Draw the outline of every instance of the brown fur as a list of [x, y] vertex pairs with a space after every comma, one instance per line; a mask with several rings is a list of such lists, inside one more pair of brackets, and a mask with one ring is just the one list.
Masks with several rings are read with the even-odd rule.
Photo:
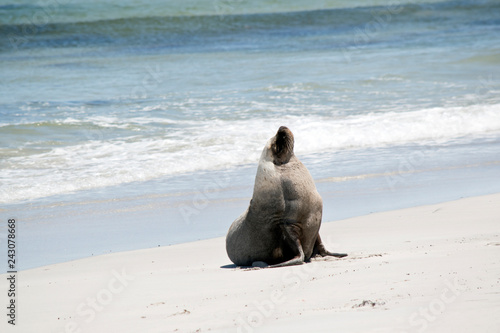
[[256, 262], [265, 263], [274, 267], [301, 264], [308, 260], [314, 255], [329, 255], [341, 257], [346, 254], [329, 253], [324, 247], [319, 236], [319, 231], [322, 215], [322, 199], [317, 191], [310, 173], [294, 154], [294, 138], [292, 133], [287, 127], [281, 126], [273, 138], [269, 140], [264, 149], [260, 159], [254, 186], [254, 192], [248, 208], [242, 215], [233, 222], [226, 237], [226, 247], [227, 253], [232, 262], [240, 266], [249, 266]]

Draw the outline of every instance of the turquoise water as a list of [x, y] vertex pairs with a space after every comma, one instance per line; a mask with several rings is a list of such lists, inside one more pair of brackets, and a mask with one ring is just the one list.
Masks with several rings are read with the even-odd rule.
[[[264, 144], [284, 124], [295, 134], [295, 152], [310, 170], [325, 201], [325, 221], [378, 211], [500, 191], [500, 157], [500, 3], [496, 1], [402, 1], [390, 5], [384, 1], [196, 1], [49, 1], [34, 5], [28, 1], [0, 1], [0, 198], [2, 216], [13, 216], [24, 222], [26, 267], [111, 251], [163, 245], [223, 235], [234, 218], [245, 208], [251, 195], [257, 161]], [[141, 230], [132, 226], [139, 216], [148, 216]]]

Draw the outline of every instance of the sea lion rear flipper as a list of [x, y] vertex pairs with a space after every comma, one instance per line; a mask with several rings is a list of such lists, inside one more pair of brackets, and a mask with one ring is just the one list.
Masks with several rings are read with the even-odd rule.
[[288, 222], [281, 225], [285, 239], [288, 243], [292, 251], [296, 253], [295, 257], [287, 261], [278, 264], [267, 266], [273, 268], [275, 267], [279, 267], [297, 265], [302, 265], [305, 261], [305, 255], [299, 237], [297, 236], [295, 228], [293, 223]]
[[315, 245], [313, 253], [313, 257], [315, 255], [319, 255], [323, 257], [328, 256], [333, 256], [339, 258], [345, 257], [349, 255], [345, 253], [334, 253], [327, 250], [326, 249], [322, 242], [320, 235], [318, 234]]

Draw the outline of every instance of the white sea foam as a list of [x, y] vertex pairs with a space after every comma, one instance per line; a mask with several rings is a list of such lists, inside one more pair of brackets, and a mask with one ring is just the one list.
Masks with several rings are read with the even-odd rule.
[[[145, 181], [165, 176], [198, 171], [220, 169], [250, 163], [257, 163], [261, 150], [268, 139], [273, 136], [279, 126], [286, 125], [295, 133], [295, 153], [299, 155], [346, 149], [398, 145], [411, 143], [434, 144], [458, 140], [468, 140], [489, 135], [500, 135], [500, 105], [480, 105], [467, 107], [437, 108], [401, 113], [392, 112], [332, 118], [325, 116], [293, 116], [269, 119], [259, 118], [243, 120], [178, 121], [176, 127], [163, 136], [139, 136], [109, 140], [91, 140], [77, 145], [58, 147], [40, 154], [8, 158], [2, 162], [2, 184], [0, 188], [0, 202], [6, 203], [87, 189], [117, 185], [137, 181]], [[150, 122], [165, 122], [165, 119], [154, 119], [143, 117], [121, 120], [110, 117], [99, 117], [93, 120], [101, 126], [125, 126], [129, 124], [146, 124]], [[70, 118], [68, 122], [79, 122]]]
[[302, 141], [297, 142], [297, 150], [305, 152], [332, 149], [340, 149], [389, 145], [396, 145], [408, 143], [439, 143], [463, 137], [472, 137], [486, 135], [491, 132], [500, 132], [500, 105], [488, 105], [486, 106], [456, 107], [450, 108], [434, 108], [411, 112], [400, 113], [394, 112], [362, 115], [349, 117], [337, 120], [324, 119], [315, 123], [299, 122], [295, 133], [303, 136]]

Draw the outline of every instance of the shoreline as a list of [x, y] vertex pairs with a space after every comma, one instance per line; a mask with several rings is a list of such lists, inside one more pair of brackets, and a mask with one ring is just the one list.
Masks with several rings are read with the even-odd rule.
[[[225, 253], [224, 237], [169, 246], [108, 254], [20, 271], [18, 275], [18, 325], [26, 331], [77, 332], [141, 331], [156, 332], [271, 332], [276, 330], [329, 332], [333, 330], [356, 332], [376, 331], [393, 332], [439, 332], [444, 330], [494, 332], [500, 328], [499, 310], [500, 264], [500, 193], [442, 203], [371, 214], [322, 224], [320, 232], [326, 247], [333, 251], [345, 251], [350, 255], [343, 259], [319, 259], [305, 265], [272, 269], [246, 270], [234, 267]], [[7, 288], [6, 274], [2, 274], [0, 288]], [[7, 325], [5, 318], [0, 325]]]
[[[104, 254], [178, 244], [224, 236], [233, 220], [246, 209], [251, 198], [256, 169], [256, 165], [248, 165], [240, 168], [210, 171], [151, 181], [45, 198], [26, 203], [5, 205], [1, 211], [4, 219], [15, 218], [19, 223], [19, 269], [24, 270]], [[470, 167], [462, 157], [471, 154], [470, 147], [465, 150], [424, 148], [415, 151], [407, 147], [396, 151], [392, 148], [367, 151], [361, 161], [349, 152], [339, 152], [319, 158], [312, 156], [300, 157], [316, 181], [317, 189], [323, 199], [323, 221], [336, 221], [368, 214], [423, 205], [500, 192], [500, 183], [490, 181], [497, 178], [500, 167], [493, 154], [475, 160], [478, 164]], [[326, 164], [335, 166], [322, 171], [321, 166]], [[0, 226], [0, 234], [7, 231]], [[491, 142], [488, 149], [494, 149]], [[340, 175], [341, 179], [330, 177]]]

